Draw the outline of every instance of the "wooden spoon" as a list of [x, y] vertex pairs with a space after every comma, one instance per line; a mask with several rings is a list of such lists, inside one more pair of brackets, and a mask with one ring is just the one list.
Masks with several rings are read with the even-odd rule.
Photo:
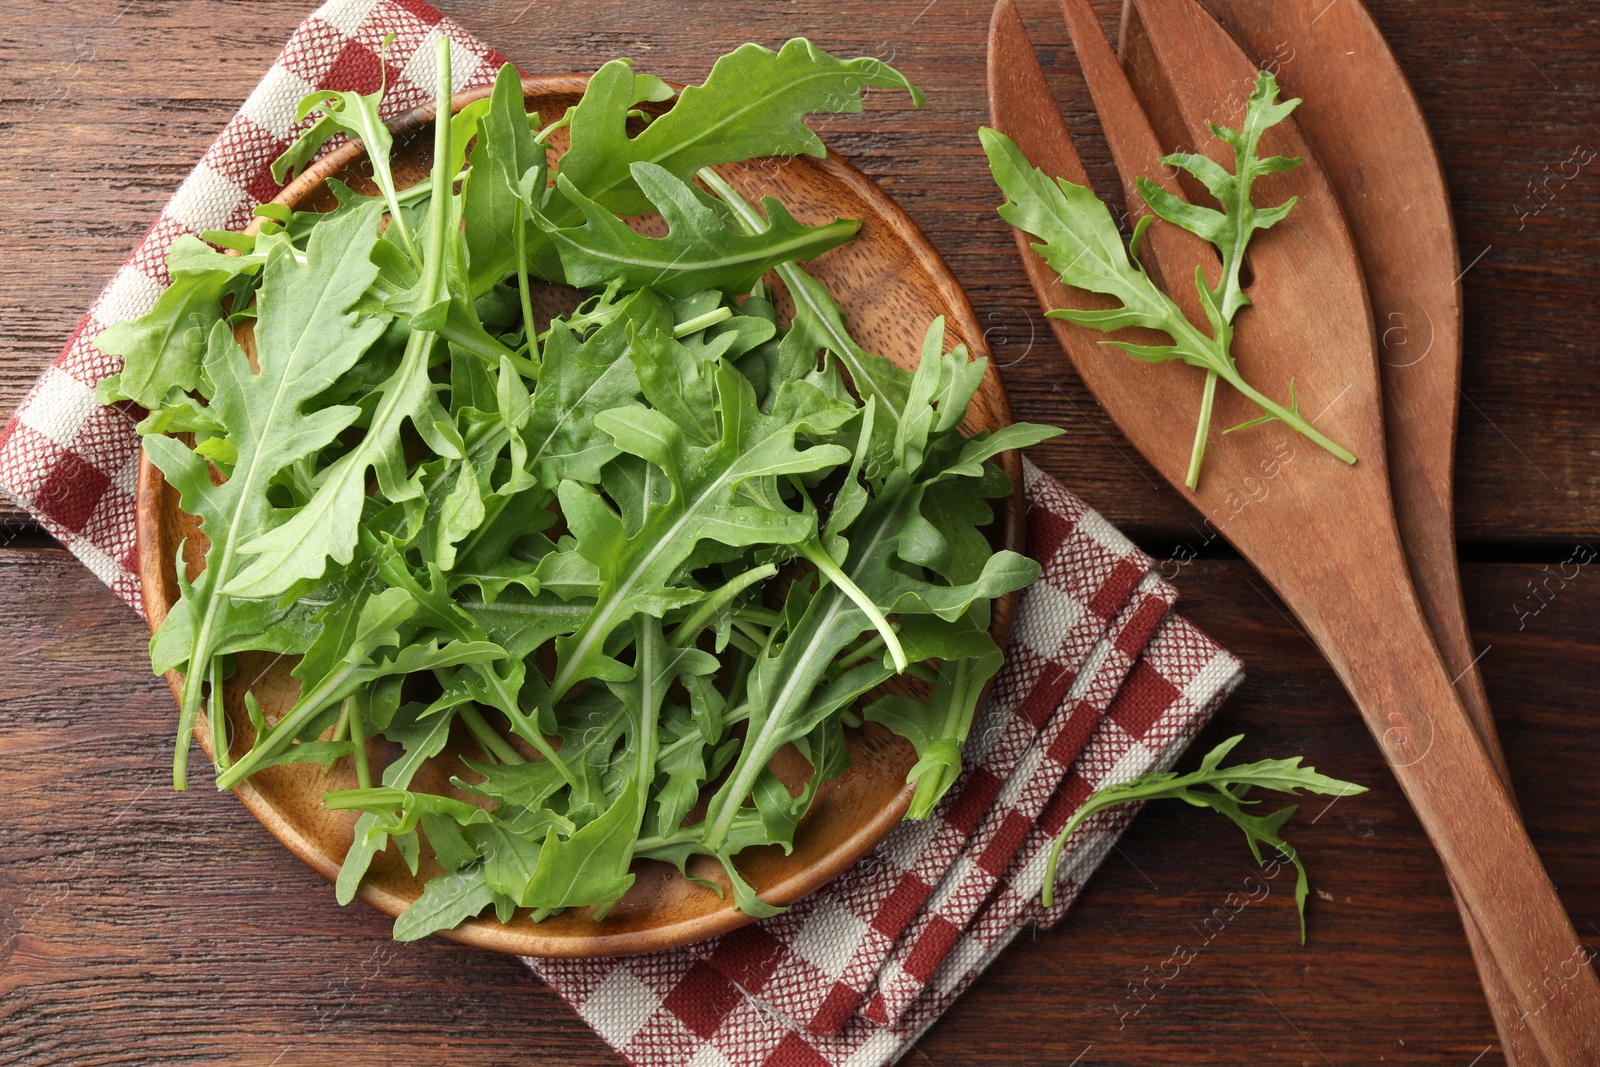
[[[1600, 1063], [1600, 988], [1550, 882], [1451, 684], [1410, 581], [1389, 495], [1375, 343], [1359, 262], [1328, 180], [1313, 159], [1275, 180], [1274, 197], [1301, 196], [1292, 223], [1259, 236], [1252, 248], [1254, 310], [1240, 314], [1233, 351], [1252, 382], [1283, 397], [1291, 374], [1298, 380], [1301, 405], [1321, 430], [1362, 457], [1354, 467], [1345, 466], [1278, 424], [1236, 436], [1211, 451], [1198, 492], [1182, 487], [1202, 376], [1140, 363], [1098, 344], [1101, 335], [1052, 319], [1058, 338], [1100, 403], [1157, 470], [1216, 524], [1294, 610], [1357, 704], [1512, 988], [1523, 1019], [1554, 1062]], [[1204, 121], [1238, 124], [1254, 68], [1222, 28], [1192, 3], [1138, 4], [1186, 126], [1199, 150], [1218, 151]], [[1011, 1], [1001, 0], [990, 32], [990, 89], [993, 120], [1048, 172], [1086, 185], [1086, 177]], [[1064, 5], [1103, 123], [1142, 127], [1150, 149], [1133, 166], [1118, 160], [1124, 183], [1141, 173], [1160, 177], [1156, 139], [1091, 12], [1074, 0]], [[1148, 254], [1166, 278], [1187, 278], [1213, 263], [1159, 225], [1148, 232]], [[1019, 233], [1026, 268], [1045, 307], [1103, 307], [1105, 303], [1065, 288]], [[1309, 156], [1309, 148], [1291, 122], [1268, 131], [1263, 153]], [[1226, 426], [1252, 416], [1240, 397], [1218, 395], [1216, 425]], [[1539, 983], [1557, 973], [1564, 980], [1545, 996]]]
[[[1360, 257], [1377, 328], [1390, 483], [1394, 509], [1411, 576], [1432, 634], [1487, 754], [1513, 802], [1510, 778], [1475, 655], [1461, 590], [1452, 517], [1452, 477], [1461, 362], [1461, 306], [1457, 247], [1447, 191], [1424, 116], [1383, 36], [1359, 0], [1329, 6], [1324, 0], [1200, 0], [1238, 42], [1257, 68], [1273, 69], [1286, 96], [1308, 100], [1294, 115], [1332, 184]], [[1510, 1066], [1539, 1067], [1545, 1062], [1527, 1029], [1516, 1026], [1515, 1002], [1470, 915], [1463, 910], [1464, 925]], [[1146, 94], [1156, 59], [1131, 2], [1126, 2], [1118, 48], [1121, 64], [1155, 125], [1161, 124], [1150, 108], [1160, 94]]]

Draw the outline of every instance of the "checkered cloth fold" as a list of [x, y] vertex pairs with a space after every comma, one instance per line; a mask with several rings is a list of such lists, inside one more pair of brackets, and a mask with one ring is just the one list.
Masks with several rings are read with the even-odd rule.
[[607, 1041], [638, 1067], [881, 1065], [897, 1059], [1022, 929], [1057, 922], [1131, 819], [1132, 807], [1099, 813], [1077, 830], [1065, 847], [1052, 908], [1039, 905], [1048, 850], [1072, 813], [1100, 786], [1170, 767], [1241, 677], [1238, 662], [1172, 609], [1174, 590], [1151, 570], [1152, 561], [1060, 484], [1025, 461], [1029, 554], [1043, 565], [1042, 578], [1022, 596], [1006, 663], [973, 726], [961, 776], [928, 820], [901, 824], [863, 862], [778, 916], [684, 949], [597, 961], [527, 960]]
[[[929, 819], [901, 824], [864, 862], [782, 914], [714, 940], [672, 951], [597, 961], [527, 960], [625, 1059], [641, 1067], [880, 1065], [897, 1059], [1023, 928], [1057, 922], [1133, 815], [1131, 807], [1099, 814], [1077, 830], [1063, 854], [1053, 908], [1038, 904], [1049, 845], [1072, 813], [1101, 785], [1169, 767], [1241, 677], [1238, 662], [1174, 611], [1174, 590], [1152, 572], [1152, 561], [1059, 484], [1025, 462], [1029, 553], [1044, 566], [1043, 577], [1021, 597], [1008, 659], [974, 724], [960, 778]], [[315, 88], [372, 92], [383, 76], [378, 51], [389, 35], [385, 113], [391, 116], [432, 98], [431, 40], [444, 33], [453, 40], [456, 89], [490, 83], [503, 58], [421, 0], [332, 0], [301, 24], [261, 83], [213, 143], [0, 434], [0, 485], [136, 610], [142, 611], [135, 556], [134, 501], [139, 453], [133, 408], [98, 406], [93, 386], [119, 367], [92, 346], [102, 329], [146, 312], [166, 282], [165, 253], [179, 234], [244, 227], [256, 205], [278, 194], [269, 165], [294, 137], [296, 101]]]

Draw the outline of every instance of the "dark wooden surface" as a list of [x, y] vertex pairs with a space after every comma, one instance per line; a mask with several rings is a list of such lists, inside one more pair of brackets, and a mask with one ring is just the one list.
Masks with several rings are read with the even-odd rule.
[[[334, 905], [332, 891], [200, 776], [189, 796], [168, 789], [171, 697], [145, 667], [143, 627], [87, 572], [8, 507], [0, 518], [0, 1063], [615, 1064], [617, 1058], [517, 962], [436, 941], [394, 946], [376, 913]], [[1246, 731], [1245, 757], [1292, 754], [1374, 790], [1331, 806], [1309, 803], [1288, 829], [1312, 869], [1311, 944], [1300, 948], [1286, 875], [1206, 941], [1202, 924], [1253, 872], [1238, 832], [1218, 818], [1160, 805], [1142, 815], [1061, 927], [1015, 944], [905, 1061], [938, 1064], [1491, 1064], [1499, 1052], [1439, 866], [1334, 676], [1250, 568], [1215, 551], [1176, 570], [1185, 610], [1246, 662], [1251, 676], [1199, 743]], [[1600, 569], [1560, 565], [1600, 541], [1600, 382], [1593, 342], [1600, 326], [1600, 160], [1572, 171], [1600, 146], [1600, 9], [1583, 2], [1388, 0], [1372, 5], [1430, 119], [1453, 195], [1465, 267], [1468, 334], [1458, 476], [1466, 594], [1487, 681], [1531, 833], [1586, 943], [1600, 950], [1600, 782], [1593, 722], [1600, 683]], [[682, 0], [668, 8], [609, 0], [454, 2], [442, 6], [531, 72], [585, 70], [619, 53], [664, 76], [695, 80], [713, 56], [748, 38], [771, 44], [802, 32], [832, 50], [890, 58], [930, 92], [923, 112], [880, 96], [864, 115], [827, 121], [824, 136], [892, 191], [945, 254], [987, 323], [1019, 417], [1059, 423], [1070, 432], [1035, 458], [1163, 559], [1195, 534], [1183, 505], [1129, 452], [1076, 380], [1038, 317], [972, 134], [985, 115], [982, 44], [988, 4], [966, 0], [837, 3]], [[302, 3], [75, 2], [0, 5], [0, 413], [7, 413], [307, 10]], [[1048, 1], [1023, 5], [1070, 121], [1087, 126], [1088, 106]], [[1146, 981], [1182, 945], [1199, 953], [1174, 979]], [[1079, 144], [1097, 180], [1109, 181], [1105, 146], [1090, 135]]]

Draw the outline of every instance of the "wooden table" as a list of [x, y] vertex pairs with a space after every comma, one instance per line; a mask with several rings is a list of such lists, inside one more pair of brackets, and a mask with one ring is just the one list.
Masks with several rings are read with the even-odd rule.
[[[17, 510], [0, 509], [0, 797], [0, 1062], [24, 1064], [614, 1064], [618, 1059], [518, 962], [436, 940], [396, 946], [377, 913], [334, 905], [332, 889], [291, 857], [232, 800], [199, 779], [191, 796], [169, 790], [172, 697], [146, 669], [144, 626]], [[1219, 548], [1176, 569], [1185, 611], [1246, 661], [1251, 675], [1198, 745], [1247, 731], [1243, 757], [1304, 753], [1318, 767], [1374, 788], [1330, 807], [1314, 801], [1288, 827], [1311, 867], [1310, 944], [1301, 948], [1288, 884], [1219, 923], [1203, 924], [1253, 870], [1237, 831], [1216, 817], [1160, 805], [1142, 815], [1060, 928], [1018, 941], [905, 1061], [935, 1064], [1491, 1064], [1499, 1051], [1439, 865], [1333, 674], [1249, 567]], [[1468, 322], [1458, 506], [1468, 606], [1526, 820], [1583, 938], [1600, 948], [1600, 743], [1593, 732], [1600, 681], [1600, 569], [1560, 564], [1595, 556], [1600, 495], [1600, 167], [1565, 168], [1600, 148], [1600, 8], [1583, 0], [1382, 0], [1374, 8], [1429, 116], [1455, 200], [1465, 274]], [[880, 96], [865, 115], [829, 122], [826, 137], [894, 194], [946, 255], [986, 323], [1018, 415], [1069, 430], [1034, 458], [1162, 559], [1198, 537], [1186, 506], [1133, 455], [1076, 380], [1038, 316], [982, 163], [973, 127], [986, 120], [983, 49], [988, 0], [678, 1], [669, 6], [605, 0], [453, 0], [442, 7], [533, 73], [586, 70], [619, 53], [664, 76], [697, 81], [712, 57], [749, 38], [769, 44], [803, 33], [832, 51], [889, 58], [930, 94], [924, 111]], [[0, 412], [8, 412], [307, 10], [307, 2], [69, 1], [5, 6], [0, 87]], [[1051, 4], [1024, 5], [1070, 121], [1093, 127]], [[1091, 134], [1080, 143], [1102, 189], [1112, 189], [1105, 145]], [[1174, 979], [1149, 978], [1181, 943], [1199, 954]]]

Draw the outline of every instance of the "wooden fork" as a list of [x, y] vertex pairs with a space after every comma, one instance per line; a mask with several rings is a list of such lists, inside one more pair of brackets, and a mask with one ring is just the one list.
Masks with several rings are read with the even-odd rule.
[[[1201, 0], [1257, 66], [1273, 68], [1285, 97], [1302, 97], [1315, 104], [1297, 111], [1296, 120], [1313, 146], [1339, 200], [1363, 267], [1379, 338], [1380, 370], [1391, 493], [1402, 543], [1425, 617], [1479, 739], [1511, 799], [1511, 783], [1468, 627], [1457, 565], [1452, 508], [1452, 478], [1461, 363], [1461, 297], [1457, 248], [1448, 195], [1426, 122], [1387, 43], [1359, 0]], [[1544, 1067], [1530, 1030], [1519, 1028], [1515, 1000], [1465, 909], [1463, 921], [1509, 1067]], [[1167, 136], [1155, 111], [1164, 95], [1144, 74], [1157, 75], [1160, 66], [1132, 1], [1124, 1], [1117, 51], [1122, 66], [1158, 133]]]
[[[1454, 688], [1412, 587], [1390, 497], [1373, 324], [1359, 261], [1335, 194], [1291, 121], [1268, 131], [1262, 153], [1308, 157], [1299, 170], [1274, 177], [1274, 200], [1301, 197], [1290, 222], [1257, 237], [1251, 248], [1253, 308], [1237, 318], [1233, 352], [1249, 380], [1282, 397], [1293, 374], [1302, 406], [1321, 430], [1362, 457], [1349, 468], [1277, 424], [1235, 436], [1210, 451], [1198, 492], [1183, 486], [1201, 376], [1136, 362], [1099, 344], [1100, 335], [1052, 319], [1058, 337], [1089, 388], [1134, 445], [1273, 585], [1339, 674], [1393, 768], [1513, 998], [1511, 1028], [1529, 1031], [1550, 1063], [1600, 1064], [1600, 985]], [[1221, 154], [1206, 122], [1238, 125], [1255, 69], [1222, 28], [1189, 0], [1139, 0], [1134, 4], [1161, 69], [1161, 81], [1192, 150]], [[1082, 184], [1087, 180], [1014, 7], [1001, 0], [990, 31], [990, 90], [993, 121], [1048, 173]], [[1158, 162], [1162, 146], [1091, 11], [1081, 0], [1064, 0], [1069, 27], [1125, 186], [1141, 174], [1182, 195], [1174, 178]], [[1147, 232], [1145, 261], [1194, 320], [1203, 322], [1191, 279], [1197, 265], [1215, 279], [1219, 266], [1210, 245], [1163, 223]], [[1104, 307], [1101, 299], [1066, 289], [1019, 233], [1026, 268], [1045, 307]], [[1241, 397], [1218, 395], [1215, 422], [1224, 427], [1253, 416]]]

